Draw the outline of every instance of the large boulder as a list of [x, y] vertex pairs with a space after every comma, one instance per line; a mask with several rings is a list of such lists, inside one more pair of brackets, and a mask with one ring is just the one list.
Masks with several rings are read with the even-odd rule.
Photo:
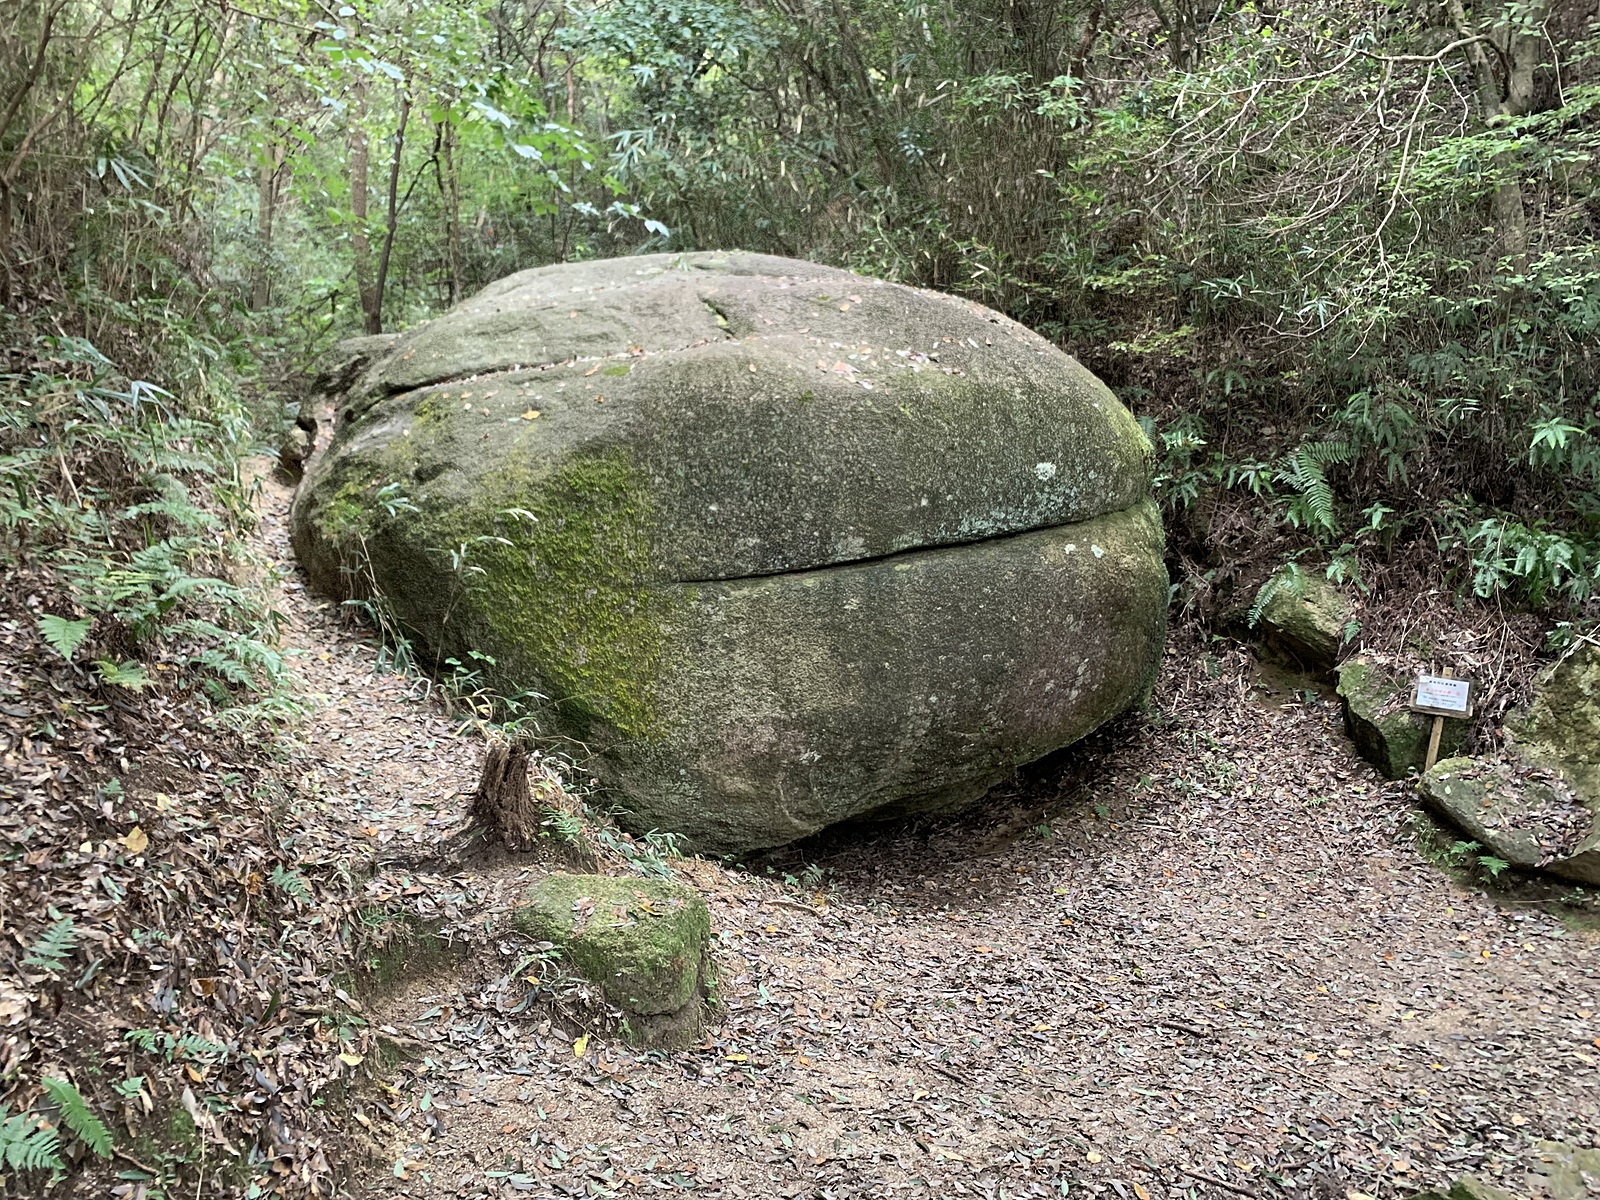
[[1161, 655], [1167, 594], [1160, 523], [1148, 494], [1148, 444], [1131, 416], [1097, 379], [1042, 338], [982, 306], [792, 260], [745, 254], [688, 254], [556, 266], [516, 274], [399, 339], [345, 394], [334, 441], [299, 491], [294, 514], [295, 547], [314, 585], [333, 594], [378, 590], [430, 663], [475, 651], [500, 690], [539, 695], [545, 727], [587, 746], [632, 825], [677, 831], [698, 849], [737, 851], [786, 843], [846, 817], [946, 809], [975, 800], [1018, 765], [1078, 739], [1147, 693]]

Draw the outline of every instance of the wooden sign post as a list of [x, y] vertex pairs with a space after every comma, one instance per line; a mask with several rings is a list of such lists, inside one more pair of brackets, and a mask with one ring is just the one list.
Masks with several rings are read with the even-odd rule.
[[1443, 722], [1446, 717], [1464, 719], [1471, 718], [1475, 687], [1472, 681], [1454, 678], [1452, 671], [1447, 667], [1440, 676], [1418, 675], [1411, 707], [1413, 711], [1434, 716], [1427, 750], [1424, 771], [1430, 770], [1436, 764], [1443, 728]]

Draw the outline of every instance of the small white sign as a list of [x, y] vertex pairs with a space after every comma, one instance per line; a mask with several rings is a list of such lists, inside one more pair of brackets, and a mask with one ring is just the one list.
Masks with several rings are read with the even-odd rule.
[[1470, 715], [1471, 684], [1470, 680], [1422, 675], [1417, 678], [1413, 707], [1424, 710], [1440, 711], [1464, 717]]

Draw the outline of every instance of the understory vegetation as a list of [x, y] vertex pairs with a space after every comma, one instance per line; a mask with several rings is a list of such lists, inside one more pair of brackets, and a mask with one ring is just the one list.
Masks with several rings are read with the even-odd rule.
[[[274, 452], [294, 417], [295, 381], [338, 338], [405, 328], [516, 269], [607, 255], [735, 248], [810, 258], [982, 300], [1051, 337], [1111, 384], [1151, 435], [1179, 613], [1201, 622], [1248, 606], [1284, 562], [1394, 604], [1431, 589], [1456, 605], [1517, 614], [1569, 640], [1591, 627], [1600, 579], [1600, 24], [1593, 0], [1204, 2], [1200, 0], [573, 0], [12, 0], [0, 22], [0, 566], [0, 921], [0, 1189], [29, 1195], [98, 1170], [133, 1198], [204, 1180], [212, 1195], [327, 1192], [323, 1142], [276, 1117], [357, 1062], [346, 1014], [315, 1017], [305, 1035], [335, 1057], [331, 1075], [271, 1078], [250, 1108], [207, 1099], [208, 1076], [262, 1074], [267, 1033], [281, 1024], [314, 911], [334, 923], [340, 964], [360, 952], [359, 881], [304, 842], [290, 797], [265, 768], [301, 712], [287, 678], [266, 565], [251, 560], [252, 456]], [[72, 1056], [66, 1021], [121, 1031], [115, 1057]], [[238, 986], [232, 1025], [173, 999]], [[179, 909], [204, 912], [211, 938], [168, 929]], [[457, 663], [475, 716], [496, 715]], [[216, 783], [206, 805], [179, 795], [202, 778]]]

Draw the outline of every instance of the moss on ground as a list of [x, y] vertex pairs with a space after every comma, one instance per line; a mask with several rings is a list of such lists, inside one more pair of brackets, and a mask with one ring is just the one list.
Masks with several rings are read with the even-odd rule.
[[360, 968], [351, 977], [337, 981], [357, 995], [369, 996], [384, 992], [403, 980], [427, 973], [446, 965], [458, 957], [459, 949], [442, 934], [442, 922], [422, 918], [413, 914], [375, 910], [382, 921], [379, 931], [360, 950]]

